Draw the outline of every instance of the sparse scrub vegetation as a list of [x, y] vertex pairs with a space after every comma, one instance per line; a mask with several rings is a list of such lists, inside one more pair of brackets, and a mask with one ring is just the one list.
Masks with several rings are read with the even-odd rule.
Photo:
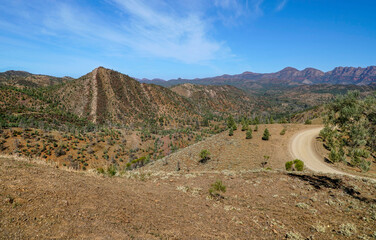
[[339, 233], [347, 237], [349, 237], [357, 233], [357, 230], [355, 225], [351, 223], [347, 223], [345, 224], [341, 224], [339, 228]]
[[327, 159], [333, 163], [338, 162], [343, 162], [354, 167], [357, 167], [365, 172], [369, 170], [371, 163], [370, 158], [372, 152], [376, 152], [376, 117], [376, 98], [373, 96], [369, 96], [364, 99], [361, 98], [359, 92], [353, 91], [344, 96], [340, 96], [332, 103], [327, 105], [327, 114], [325, 120], [325, 127], [320, 133], [320, 137], [324, 140], [326, 148], [330, 150], [329, 158]]

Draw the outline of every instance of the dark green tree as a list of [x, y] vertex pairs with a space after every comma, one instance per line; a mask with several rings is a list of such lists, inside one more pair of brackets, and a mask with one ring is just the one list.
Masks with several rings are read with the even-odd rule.
[[230, 115], [227, 120], [227, 126], [228, 128], [232, 128], [234, 130], [238, 129], [237, 128], [235, 121], [232, 115]]
[[265, 128], [262, 138], [262, 140], [266, 140], [265, 141], [269, 140], [270, 136], [269, 130], [266, 128]]

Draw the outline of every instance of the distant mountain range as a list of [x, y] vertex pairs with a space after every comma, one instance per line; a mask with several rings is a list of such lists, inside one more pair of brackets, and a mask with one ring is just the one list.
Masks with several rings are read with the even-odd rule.
[[331, 71], [325, 72], [312, 68], [307, 68], [301, 71], [291, 67], [288, 67], [278, 72], [272, 73], [261, 73], [245, 72], [241, 74], [231, 75], [223, 75], [214, 77], [190, 79], [174, 79], [167, 81], [160, 79], [155, 79], [151, 80], [147, 79], [138, 79], [140, 82], [157, 84], [164, 86], [171, 86], [186, 83], [209, 85], [232, 85], [241, 88], [262, 88], [263, 86], [274, 85], [294, 86], [307, 84], [311, 85], [316, 84], [366, 85], [376, 83], [376, 66], [370, 66], [365, 68], [345, 67], [336, 67]]

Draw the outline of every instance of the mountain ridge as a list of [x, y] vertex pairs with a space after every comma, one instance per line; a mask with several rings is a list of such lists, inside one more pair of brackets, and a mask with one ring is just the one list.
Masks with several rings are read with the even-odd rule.
[[119, 123], [130, 123], [152, 118], [159, 117], [174, 118], [188, 114], [192, 116], [197, 116], [197, 109], [186, 99], [172, 91], [159, 85], [140, 83], [127, 75], [123, 74], [119, 72], [101, 67], [98, 67], [89, 73], [79, 78], [68, 82], [56, 90], [56, 94], [69, 110], [81, 117], [86, 117], [94, 123], [114, 122]]
[[287, 67], [277, 72], [271, 73], [257, 73], [246, 71], [240, 74], [236, 74], [232, 75], [226, 74], [218, 76], [212, 77], [189, 79], [180, 79], [182, 78], [168, 80], [156, 79], [136, 79], [141, 82], [148, 83], [153, 83], [165, 86], [170, 86], [187, 83], [210, 85], [218, 85], [227, 84], [235, 86], [252, 82], [253, 83], [268, 85], [269, 84], [294, 85], [309, 84], [320, 84], [324, 83], [328, 84], [361, 85], [368, 85], [376, 82], [376, 66], [369, 66], [364, 68], [358, 67], [337, 67], [330, 71], [326, 72], [313, 68], [306, 68], [301, 70], [291, 67]]

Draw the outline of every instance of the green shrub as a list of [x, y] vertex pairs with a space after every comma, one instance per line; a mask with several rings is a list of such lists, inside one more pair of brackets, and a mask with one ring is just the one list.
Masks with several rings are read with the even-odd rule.
[[309, 119], [307, 119], [304, 124], [308, 125], [312, 124], [312, 121]]
[[211, 188], [209, 188], [209, 194], [212, 196], [221, 197], [220, 193], [225, 193], [226, 191], [226, 187], [222, 182], [221, 180], [217, 180], [214, 184], [211, 185]]
[[296, 159], [294, 160], [295, 168], [297, 171], [303, 171], [304, 167], [304, 162], [298, 159]]
[[304, 162], [298, 159], [293, 160], [295, 161], [289, 161], [285, 163], [285, 169], [288, 171], [303, 171], [304, 167]]
[[258, 125], [256, 125], [254, 129], [255, 132], [259, 131], [258, 130]]
[[110, 165], [107, 169], [107, 174], [111, 177], [116, 175], [117, 171], [117, 169], [115, 165]]
[[285, 168], [287, 171], [291, 171], [292, 170], [293, 162], [291, 161], [289, 161], [285, 163]]
[[99, 168], [97, 168], [97, 172], [100, 174], [104, 174], [105, 172], [105, 170], [101, 167]]
[[285, 128], [284, 127], [280, 133], [280, 135], [285, 135], [287, 129]]
[[268, 129], [266, 128], [264, 131], [262, 138], [262, 140], [266, 140], [265, 141], [269, 140], [270, 134]]
[[329, 161], [332, 163], [338, 162], [339, 160], [339, 155], [336, 150], [335, 148], [331, 148], [330, 153], [328, 157]]
[[371, 163], [371, 162], [364, 159], [362, 159], [359, 165], [359, 168], [364, 172], [365, 172], [369, 171]]

